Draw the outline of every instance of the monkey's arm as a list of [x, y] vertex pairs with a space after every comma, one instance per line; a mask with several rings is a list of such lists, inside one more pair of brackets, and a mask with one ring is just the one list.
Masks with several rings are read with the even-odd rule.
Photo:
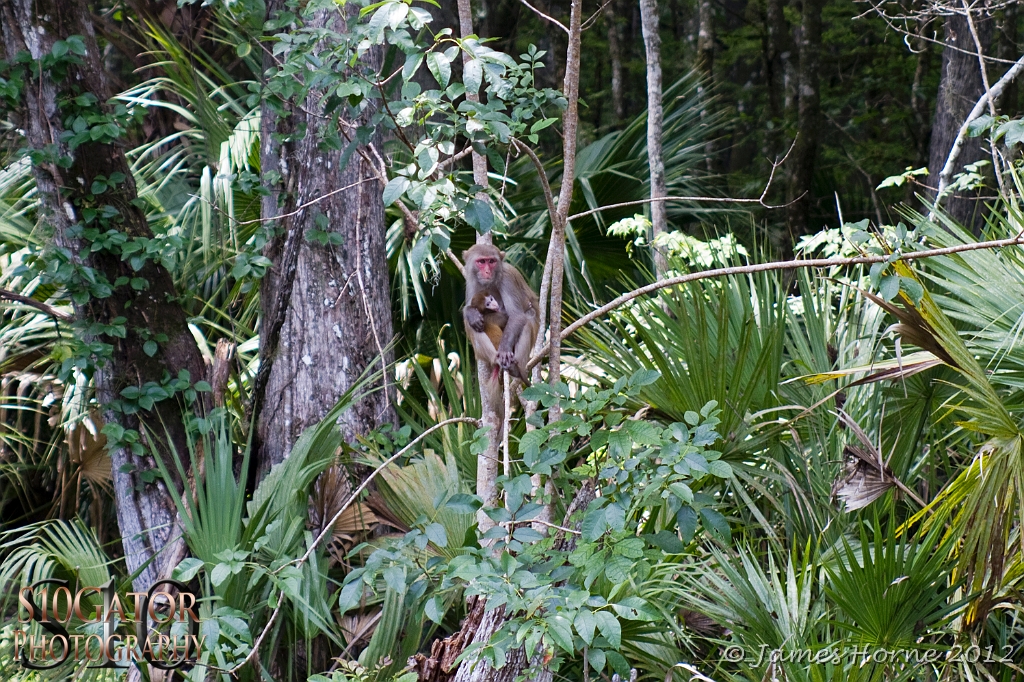
[[477, 332], [483, 332], [485, 328], [485, 325], [482, 313], [477, 308], [469, 306], [463, 308], [464, 320], [467, 326]]

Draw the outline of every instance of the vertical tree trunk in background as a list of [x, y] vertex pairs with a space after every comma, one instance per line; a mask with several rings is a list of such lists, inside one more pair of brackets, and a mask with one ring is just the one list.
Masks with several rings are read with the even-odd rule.
[[[932, 51], [929, 44], [925, 39], [927, 35], [928, 25], [925, 21], [919, 21], [917, 38], [912, 42], [916, 55], [915, 71], [911, 93], [911, 108], [915, 123], [915, 149], [917, 153], [916, 167], [927, 165], [929, 158], [929, 140], [931, 136], [931, 113], [928, 109], [927, 99], [923, 90], [923, 85], [931, 64], [931, 57]], [[912, 201], [912, 192], [917, 190], [911, 182], [907, 184], [907, 201]]]
[[[996, 13], [996, 37], [993, 39], [995, 43], [995, 56], [1008, 62], [1015, 61], [1020, 56], [1017, 49], [1019, 30], [1018, 25], [1019, 13], [1017, 4], [1011, 4]], [[1001, 107], [1004, 111], [1014, 114], [1018, 111], [1016, 106], [1018, 89], [1015, 81], [1006, 87], [1001, 97], [996, 103], [997, 107]]]
[[[663, 122], [662, 79], [660, 48], [659, 18], [657, 0], [640, 0], [640, 10], [647, 65], [647, 145], [650, 179], [650, 196], [652, 200], [667, 196], [664, 161], [662, 151]], [[652, 239], [667, 231], [667, 214], [665, 202], [655, 200], [650, 203], [650, 211], [652, 226]], [[659, 278], [667, 269], [667, 263], [664, 256], [659, 250], [655, 249], [654, 254], [655, 273]]]
[[[186, 313], [179, 305], [170, 272], [149, 259], [137, 272], [120, 255], [106, 250], [92, 251], [90, 244], [73, 235], [70, 229], [83, 223], [80, 205], [94, 203], [90, 190], [96, 177], [123, 173], [126, 181], [102, 193], [102, 203], [115, 207], [119, 213], [108, 225], [129, 238], [154, 238], [145, 216], [132, 202], [137, 199], [136, 187], [120, 143], [87, 142], [71, 152], [64, 138], [64, 119], [69, 113], [58, 111], [58, 103], [84, 93], [94, 93], [104, 110], [112, 92], [97, 44], [87, 5], [73, 0], [6, 0], [0, 4], [0, 20], [7, 57], [26, 49], [35, 60], [50, 52], [55, 42], [73, 35], [83, 36], [86, 53], [61, 82], [54, 82], [49, 71], [39, 79], [30, 76], [24, 91], [25, 116], [15, 124], [24, 131], [27, 144], [36, 150], [51, 145], [74, 160], [67, 169], [46, 161], [33, 167], [40, 204], [41, 223], [51, 228], [54, 246], [65, 251], [76, 265], [91, 268], [111, 285], [120, 277], [146, 279], [146, 284], [140, 292], [126, 284], [112, 287], [111, 296], [74, 306], [76, 319], [109, 324], [117, 317], [127, 318], [125, 338], [102, 336], [91, 339], [112, 345], [110, 360], [95, 371], [94, 382], [98, 400], [103, 406], [118, 398], [125, 387], [162, 382], [166, 372], [173, 376], [185, 369], [192, 384], [206, 378], [206, 367], [187, 325]], [[146, 483], [141, 475], [155, 469], [152, 457], [135, 455], [126, 447], [110, 449], [115, 503], [127, 569], [130, 574], [156, 557], [134, 580], [135, 591], [145, 591], [156, 580], [167, 576], [187, 552], [172, 497], [162, 481]], [[150, 433], [147, 455], [155, 451], [174, 472], [168, 441], [180, 454], [188, 451], [181, 403], [169, 398], [131, 416], [107, 409], [103, 412], [106, 423]], [[168, 336], [152, 357], [144, 352], [140, 330]]]
[[[929, 148], [929, 185], [935, 186], [960, 127], [974, 105], [984, 92], [984, 88], [974, 42], [967, 19], [960, 15], [953, 15], [946, 20], [945, 33], [946, 46], [943, 51], [941, 77]], [[945, 211], [970, 230], [981, 226], [980, 203], [968, 195], [956, 194], [948, 197], [944, 203]], [[953, 172], [960, 173], [966, 165], [989, 157], [983, 149], [983, 137], [967, 137], [964, 143]], [[991, 43], [994, 21], [979, 14], [973, 18], [985, 52]]]
[[[354, 153], [345, 168], [339, 168], [342, 151], [321, 149], [316, 141], [327, 119], [321, 116], [323, 98], [312, 92], [303, 105], [282, 116], [269, 103], [262, 106], [261, 159], [263, 177], [281, 175], [273, 193], [263, 199], [263, 220], [282, 216], [270, 223], [274, 233], [264, 252], [274, 263], [262, 283], [261, 364], [257, 388], [258, 463], [262, 472], [285, 458], [303, 430], [319, 421], [367, 369], [381, 370], [382, 349], [392, 341], [393, 327], [386, 253], [384, 212], [379, 181], [368, 162]], [[396, 419], [389, 391], [381, 389], [364, 398], [339, 418], [344, 436], [362, 434]], [[344, 31], [344, 19], [336, 10], [319, 11], [307, 25]], [[325, 245], [309, 239], [314, 230], [340, 235], [342, 243]], [[297, 212], [298, 207], [346, 186], [352, 186]], [[364, 59], [379, 59], [379, 54], [370, 51]], [[271, 3], [270, 13], [283, 3]], [[382, 355], [390, 363], [391, 353]]]
[[620, 29], [617, 19], [616, 6], [615, 0], [610, 0], [603, 10], [607, 26], [607, 34], [611, 71], [611, 91], [613, 110], [616, 122], [621, 122], [625, 117], [625, 110], [623, 90], [623, 60]]
[[768, 90], [768, 101], [769, 111], [774, 127], [765, 138], [769, 145], [765, 155], [772, 158], [784, 152], [781, 135], [785, 113], [786, 65], [787, 60], [782, 56], [788, 54], [790, 39], [789, 30], [783, 11], [783, 0], [766, 0], [766, 5], [765, 80]]
[[[698, 89], [698, 94], [701, 100], [701, 122], [706, 122], [710, 116], [709, 101], [710, 97], [709, 92], [714, 83], [714, 63], [715, 41], [714, 8], [711, 0], [698, 0], [697, 65], [703, 76], [702, 81]], [[709, 139], [705, 145], [705, 167], [708, 172], [715, 172], [715, 161], [716, 153], [714, 139]]]
[[788, 210], [788, 227], [792, 243], [796, 237], [817, 227], [809, 224], [811, 210], [813, 206], [812, 185], [821, 124], [819, 78], [821, 39], [821, 13], [823, 0], [802, 0], [797, 82], [797, 137], [789, 162], [791, 166], [788, 199], [792, 203]]

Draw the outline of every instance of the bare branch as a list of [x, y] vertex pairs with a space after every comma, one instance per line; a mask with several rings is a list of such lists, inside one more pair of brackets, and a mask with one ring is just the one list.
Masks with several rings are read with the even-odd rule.
[[0, 289], [0, 299], [5, 299], [27, 305], [35, 308], [53, 318], [63, 321], [72, 321], [74, 317], [55, 308], [47, 304], [11, 291], [4, 289]]
[[[941, 205], [944, 199], [945, 191], [948, 187], [958, 158], [964, 144], [970, 124], [979, 117], [990, 102], [999, 98], [1005, 89], [1024, 69], [1024, 55], [979, 99], [961, 125], [945, 163], [940, 173], [935, 205]], [[934, 218], [934, 210], [929, 214], [929, 218]]]
[[521, 3], [540, 17], [545, 20], [555, 25], [567, 34], [570, 34], [570, 30], [564, 24], [543, 12], [528, 2], [528, 0], [520, 0]]
[[[657, 281], [626, 293], [575, 321], [562, 332], [562, 339], [566, 338], [590, 322], [639, 297], [669, 287], [712, 278], [761, 272], [870, 264], [888, 262], [889, 254], [840, 258], [798, 259], [740, 266], [733, 266], [692, 273]], [[901, 260], [918, 260], [972, 251], [993, 249], [1024, 244], [1024, 232], [1011, 238], [972, 243], [908, 253], [901, 256]], [[543, 354], [532, 358], [529, 364], [531, 368], [543, 358]]]
[[544, 194], [550, 218], [553, 224], [556, 217], [557, 213], [552, 190], [542, 163], [534, 151], [528, 146], [513, 137], [512, 142], [516, 149], [523, 151], [529, 156], [538, 174]]

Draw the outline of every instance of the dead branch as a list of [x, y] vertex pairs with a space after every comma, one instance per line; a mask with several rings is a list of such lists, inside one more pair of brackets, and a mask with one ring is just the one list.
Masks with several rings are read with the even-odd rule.
[[[950, 183], [955, 165], [964, 144], [970, 124], [979, 117], [990, 102], [999, 98], [1005, 89], [1024, 69], [1024, 54], [1019, 60], [987, 91], [979, 99], [963, 122], [959, 130], [939, 176], [938, 192], [936, 196], [936, 206], [941, 205], [944, 199], [944, 194]], [[934, 218], [934, 210], [929, 214], [929, 218]]]
[[62, 321], [71, 321], [75, 318], [71, 315], [58, 310], [50, 305], [5, 289], [0, 289], [0, 299], [6, 299], [11, 301], [21, 303], [33, 307], [49, 316]]
[[[797, 259], [740, 266], [733, 266], [692, 273], [657, 281], [626, 293], [580, 318], [565, 328], [561, 335], [564, 339], [592, 321], [641, 296], [669, 287], [707, 279], [762, 272], [815, 268], [842, 267], [886, 262], [890, 257], [885, 254], [842, 258]], [[900, 260], [918, 260], [972, 251], [1024, 245], [1024, 232], [1014, 237], [926, 250], [903, 254]], [[544, 353], [532, 358], [529, 364], [531, 368], [544, 357]]]

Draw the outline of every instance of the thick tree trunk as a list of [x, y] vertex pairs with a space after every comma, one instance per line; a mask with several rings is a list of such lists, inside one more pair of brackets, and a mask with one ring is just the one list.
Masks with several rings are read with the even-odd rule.
[[[174, 377], [184, 370], [191, 384], [206, 378], [206, 367], [187, 326], [187, 317], [177, 300], [171, 275], [159, 264], [147, 259], [137, 272], [118, 254], [103, 248], [96, 250], [77, 233], [84, 223], [82, 208], [98, 203], [92, 192], [94, 180], [124, 174], [124, 181], [98, 195], [100, 202], [118, 210], [105, 228], [116, 230], [129, 239], [154, 238], [144, 214], [132, 202], [137, 199], [135, 184], [120, 143], [86, 142], [72, 151], [67, 145], [64, 122], [69, 112], [58, 109], [72, 98], [91, 92], [105, 111], [112, 93], [96, 41], [87, 5], [73, 0], [4, 0], [0, 5], [0, 19], [7, 56], [26, 50], [35, 60], [51, 52], [55, 42], [76, 35], [84, 38], [85, 51], [80, 64], [69, 66], [67, 76], [55, 81], [52, 69], [30, 77], [24, 90], [24, 109], [16, 125], [23, 130], [29, 147], [40, 150], [48, 146], [73, 160], [68, 168], [45, 160], [33, 166], [40, 203], [41, 223], [50, 227], [54, 244], [76, 267], [93, 269], [97, 279], [112, 284], [123, 278], [105, 299], [92, 295], [74, 310], [77, 319], [111, 325], [116, 318], [124, 318], [124, 338], [102, 335], [85, 340], [111, 344], [110, 357], [93, 374], [98, 401], [107, 407], [128, 387], [163, 383], [166, 375]], [[116, 510], [128, 572], [134, 572], [151, 560], [133, 582], [136, 591], [145, 591], [156, 579], [167, 577], [186, 552], [173, 500], [162, 481], [145, 482], [155, 468], [150, 453], [156, 452], [174, 472], [169, 444], [184, 455], [187, 451], [182, 403], [171, 397], [131, 415], [105, 408], [105, 423], [143, 432], [147, 455], [139, 456], [126, 447], [111, 448]], [[146, 334], [162, 340], [152, 357], [143, 351]], [[134, 277], [146, 280], [140, 291], [126, 284]]]
[[[649, 164], [650, 194], [651, 199], [650, 210], [652, 229], [652, 239], [667, 231], [667, 214], [665, 202], [657, 199], [667, 196], [664, 161], [662, 151], [663, 124], [662, 75], [660, 49], [659, 16], [657, 0], [641, 0], [640, 8], [647, 66], [647, 98], [648, 104], [647, 127], [647, 147]], [[668, 268], [665, 256], [656, 248], [654, 254], [655, 274], [660, 278]]]
[[814, 227], [808, 224], [813, 203], [812, 185], [821, 124], [819, 78], [821, 39], [821, 20], [822, 0], [802, 0], [799, 48], [797, 107], [797, 136], [791, 158], [791, 168], [788, 199], [791, 203], [788, 213], [788, 225], [792, 239]]
[[[954, 15], [947, 19], [945, 33], [946, 46], [943, 51], [941, 77], [932, 128], [928, 168], [931, 184], [935, 185], [944, 166], [960, 127], [970, 111], [985, 91], [976, 53], [976, 48], [966, 16]], [[980, 213], [981, 204], [974, 197], [956, 194], [947, 198], [944, 205], [946, 212], [970, 229], [982, 225]], [[964, 166], [989, 157], [982, 147], [983, 137], [965, 139], [953, 175], [962, 172]], [[982, 45], [986, 51], [991, 42], [994, 21], [978, 14], [974, 19]]]
[[[263, 219], [272, 219], [273, 233], [264, 253], [274, 262], [262, 284], [261, 363], [256, 393], [260, 470], [264, 471], [286, 458], [302, 431], [319, 421], [367, 369], [379, 371], [392, 355], [384, 351], [394, 336], [386, 255], [384, 211], [380, 184], [368, 161], [356, 153], [342, 169], [340, 151], [323, 149], [317, 143], [327, 119], [322, 116], [323, 98], [314, 93], [283, 117], [273, 106], [264, 104], [261, 135], [262, 174], [267, 177], [281, 176], [273, 192], [263, 200]], [[388, 389], [367, 395], [339, 419], [347, 439], [395, 420]], [[344, 18], [333, 10], [317, 12], [309, 25], [344, 31]], [[313, 234], [339, 235], [340, 243], [313, 239]], [[336, 193], [306, 208], [299, 208], [332, 192]], [[363, 58], [380, 59], [373, 51]], [[283, 3], [272, 3], [271, 13]]]

